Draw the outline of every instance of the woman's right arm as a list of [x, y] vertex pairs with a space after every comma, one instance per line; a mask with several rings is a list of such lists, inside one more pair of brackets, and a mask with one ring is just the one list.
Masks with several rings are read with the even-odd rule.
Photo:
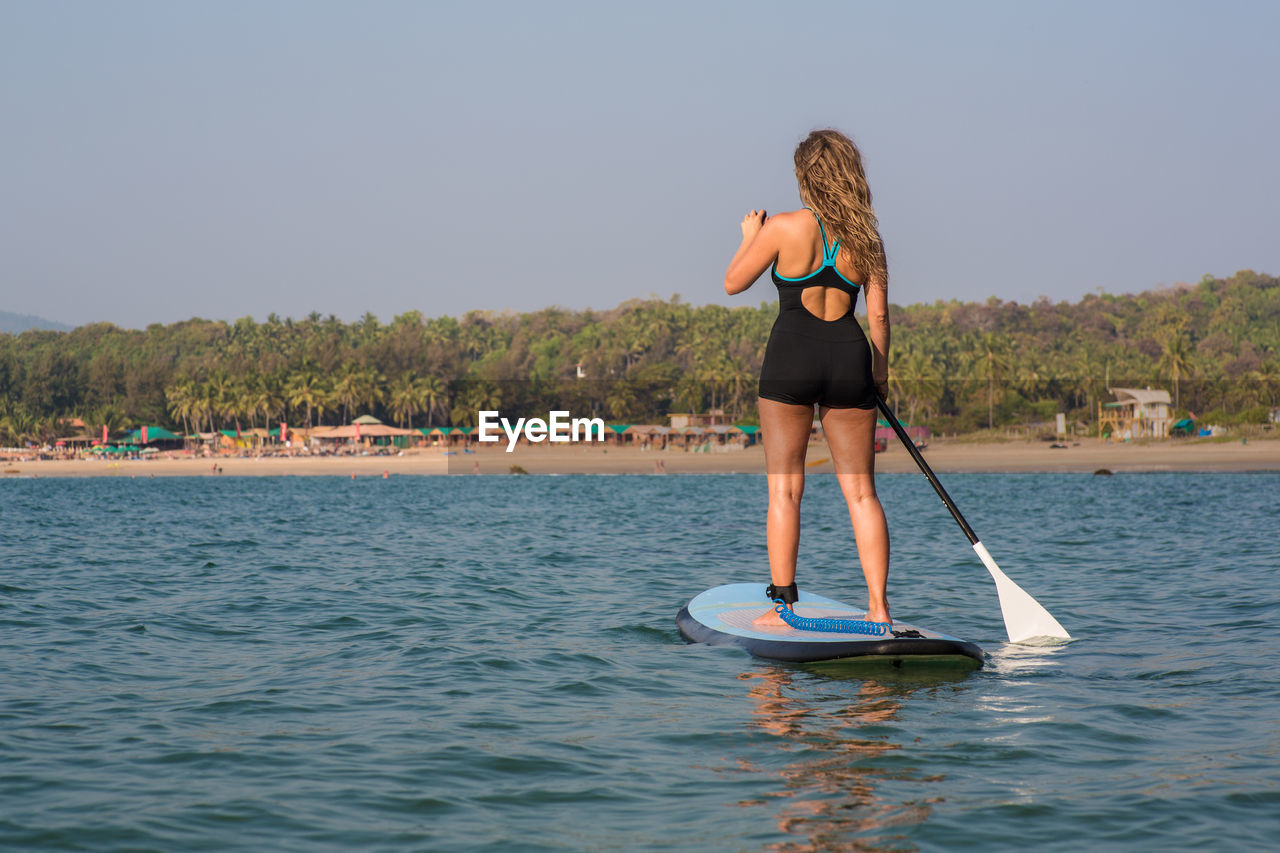
[[768, 217], [764, 210], [751, 210], [741, 222], [742, 240], [725, 273], [724, 285], [726, 293], [734, 295], [748, 289], [776, 259], [778, 250], [775, 220]]
[[872, 372], [877, 391], [883, 399], [889, 395], [887, 386], [890, 344], [890, 327], [887, 292], [887, 281], [882, 275], [874, 274], [869, 277], [864, 290], [867, 310], [868, 332], [872, 350]]

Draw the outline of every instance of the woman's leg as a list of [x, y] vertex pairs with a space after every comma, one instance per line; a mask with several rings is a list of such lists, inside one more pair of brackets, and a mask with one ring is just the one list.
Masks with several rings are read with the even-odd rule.
[[886, 593], [890, 546], [886, 519], [875, 489], [874, 476], [874, 433], [876, 425], [876, 409], [835, 409], [823, 407], [820, 414], [827, 443], [832, 453], [836, 474], [849, 509], [858, 555], [868, 589], [868, 621], [890, 622], [890, 616]]
[[[760, 398], [758, 402], [768, 485], [768, 506], [766, 530], [771, 579], [773, 584], [783, 586], [793, 583], [795, 579], [800, 527], [800, 507], [804, 486], [804, 462], [813, 421], [812, 406], [793, 405]], [[771, 610], [755, 621], [763, 625], [784, 625], [776, 613]]]

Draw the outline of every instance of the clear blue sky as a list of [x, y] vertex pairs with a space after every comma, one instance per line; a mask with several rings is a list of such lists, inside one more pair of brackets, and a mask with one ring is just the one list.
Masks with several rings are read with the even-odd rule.
[[459, 314], [471, 309], [607, 308], [629, 298], [678, 293], [688, 302], [756, 303], [774, 296], [767, 280], [734, 300], [720, 286], [745, 210], [797, 207], [790, 151], [814, 127], [835, 125], [861, 145], [889, 253], [893, 301], [1077, 299], [1088, 291], [1130, 292], [1245, 268], [1280, 274], [1280, 168], [1279, 3], [1105, 2], [728, 3], [130, 2], [0, 1], [0, 308], [75, 323], [109, 320], [129, 327], [188, 318], [322, 314]]

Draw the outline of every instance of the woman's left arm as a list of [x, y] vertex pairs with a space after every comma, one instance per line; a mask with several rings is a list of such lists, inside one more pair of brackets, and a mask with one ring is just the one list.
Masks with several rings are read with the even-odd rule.
[[733, 295], [747, 290], [776, 259], [778, 254], [777, 237], [772, 220], [768, 219], [764, 210], [751, 210], [741, 222], [742, 241], [725, 273], [724, 286], [726, 293]]
[[870, 274], [864, 288], [867, 317], [867, 332], [872, 352], [872, 376], [878, 394], [885, 400], [888, 396], [888, 376], [890, 341], [891, 335], [887, 291], [887, 278], [881, 274]]

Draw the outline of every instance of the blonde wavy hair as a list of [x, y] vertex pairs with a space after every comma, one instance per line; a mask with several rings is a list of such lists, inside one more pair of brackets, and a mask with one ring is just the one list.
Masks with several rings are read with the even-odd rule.
[[846, 253], [865, 284], [870, 277], [878, 277], [886, 284], [888, 280], [887, 261], [859, 150], [847, 136], [833, 129], [815, 130], [797, 146], [794, 157], [796, 176], [802, 201], [818, 213], [829, 234], [839, 240], [841, 253]]

